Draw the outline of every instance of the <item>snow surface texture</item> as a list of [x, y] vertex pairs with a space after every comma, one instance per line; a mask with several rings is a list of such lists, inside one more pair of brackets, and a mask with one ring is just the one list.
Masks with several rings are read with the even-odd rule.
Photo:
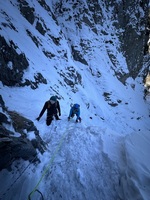
[[[115, 68], [111, 62], [106, 50], [110, 49], [116, 53], [118, 61], [117, 67], [127, 72], [125, 60], [122, 54], [117, 52], [117, 47], [110, 44], [105, 48], [103, 40], [111, 38], [111, 31], [115, 31], [108, 19], [105, 23], [104, 30], [109, 25], [110, 27], [108, 36], [101, 35], [100, 40], [96, 40], [94, 34], [91, 30], [85, 29], [84, 38], [88, 37], [92, 44], [93, 48], [93, 55], [90, 50], [89, 59], [92, 67], [90, 68], [72, 60], [68, 42], [63, 34], [61, 36], [61, 46], [51, 46], [52, 41], [47, 40], [38, 33], [21, 15], [16, 5], [16, 1], [13, 1], [14, 6], [7, 0], [1, 2], [0, 6], [4, 12], [11, 16], [10, 20], [16, 26], [18, 31], [16, 32], [8, 27], [4, 30], [0, 29], [0, 34], [9, 40], [13, 38], [14, 43], [19, 46], [19, 51], [24, 52], [28, 59], [30, 67], [23, 77], [32, 80], [35, 72], [40, 72], [48, 81], [48, 85], [40, 85], [35, 91], [28, 87], [20, 88], [15, 87], [11, 88], [4, 86], [0, 83], [0, 90], [7, 107], [11, 110], [14, 110], [33, 121], [40, 132], [40, 135], [47, 144], [47, 150], [42, 156], [39, 152], [38, 158], [42, 161], [36, 165], [21, 161], [15, 161], [12, 167], [13, 171], [2, 170], [0, 173], [0, 196], [1, 200], [26, 200], [31, 192], [31, 200], [39, 200], [43, 198], [45, 200], [107, 200], [148, 200], [150, 196], [150, 159], [149, 154], [150, 150], [149, 105], [143, 98], [143, 87], [141, 78], [132, 79], [130, 77], [124, 85], [116, 79], [114, 72], [110, 67]], [[45, 126], [46, 113], [38, 122], [35, 120], [41, 110], [43, 105], [50, 97], [50, 95], [55, 95], [55, 90], [60, 97], [60, 102], [62, 113], [60, 121], [53, 121], [50, 127]], [[59, 76], [60, 72], [67, 74], [68, 66], [72, 66], [76, 70], [82, 75], [82, 84], [77, 84], [74, 93], [70, 87], [64, 83], [63, 76]], [[51, 28], [50, 33], [59, 38], [61, 29], [40, 5], [34, 2], [36, 6], [36, 14], [40, 13], [42, 18], [48, 23]], [[79, 103], [81, 107], [81, 113], [82, 123], [76, 124], [74, 119], [68, 123], [67, 119], [71, 103]], [[25, 29], [27, 28], [40, 39], [42, 46], [38, 49], [27, 35]], [[53, 59], [46, 58], [42, 52], [42, 48], [53, 51], [58, 56]], [[68, 35], [74, 34], [74, 40], [78, 40], [78, 34], [75, 34], [73, 24], [69, 23]], [[64, 58], [64, 48], [68, 55], [68, 63]], [[1, 12], [0, 21], [6, 22], [6, 20]], [[104, 96], [104, 92], [110, 93], [107, 101]], [[115, 36], [112, 43], [118, 45], [118, 41]], [[28, 136], [29, 139], [35, 138], [34, 134], [30, 133]], [[111, 102], [119, 104], [115, 107], [110, 105]], [[34, 1], [28, 1], [30, 5]], [[100, 70], [101, 77], [98, 76]], [[38, 192], [33, 190], [38, 188]], [[106, 12], [104, 15], [109, 16]]]

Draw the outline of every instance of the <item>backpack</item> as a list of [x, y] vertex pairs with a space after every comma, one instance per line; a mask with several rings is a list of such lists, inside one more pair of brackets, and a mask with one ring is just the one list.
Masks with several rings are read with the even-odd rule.
[[75, 114], [79, 111], [80, 105], [78, 104], [74, 104], [73, 107], [73, 113], [75, 113]]

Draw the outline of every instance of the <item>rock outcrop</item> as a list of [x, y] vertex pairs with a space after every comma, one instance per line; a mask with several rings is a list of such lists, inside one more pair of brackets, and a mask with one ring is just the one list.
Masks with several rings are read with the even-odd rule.
[[[11, 169], [11, 165], [15, 160], [19, 159], [28, 160], [31, 162], [35, 162], [39, 161], [38, 157], [37, 156], [37, 151], [38, 149], [40, 153], [44, 153], [46, 147], [45, 144], [41, 138], [39, 134], [39, 132], [32, 121], [22, 116], [14, 111], [8, 111], [4, 104], [1, 96], [0, 95], [1, 102], [0, 100], [0, 104], [4, 111], [0, 113], [0, 170], [6, 168], [10, 170]], [[29, 140], [27, 136], [27, 132], [29, 134], [33, 134], [35, 135], [35, 139]], [[10, 131], [9, 129], [9, 125], [13, 127], [14, 131]]]

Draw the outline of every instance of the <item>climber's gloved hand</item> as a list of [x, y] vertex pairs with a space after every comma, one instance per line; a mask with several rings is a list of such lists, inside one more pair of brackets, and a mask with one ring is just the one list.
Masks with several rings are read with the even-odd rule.
[[40, 119], [40, 117], [37, 117], [36, 120], [39, 121]]

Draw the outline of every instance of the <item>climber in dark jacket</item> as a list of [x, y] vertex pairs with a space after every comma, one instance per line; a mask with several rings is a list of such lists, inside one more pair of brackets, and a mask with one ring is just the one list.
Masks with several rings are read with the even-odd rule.
[[39, 121], [42, 116], [47, 108], [47, 114], [46, 123], [48, 127], [51, 123], [53, 119], [53, 115], [54, 116], [56, 120], [60, 120], [59, 116], [58, 118], [58, 113], [60, 117], [61, 115], [61, 111], [59, 101], [56, 99], [59, 97], [55, 96], [53, 96], [49, 99], [51, 100], [46, 101], [39, 115], [39, 117], [35, 118]]

